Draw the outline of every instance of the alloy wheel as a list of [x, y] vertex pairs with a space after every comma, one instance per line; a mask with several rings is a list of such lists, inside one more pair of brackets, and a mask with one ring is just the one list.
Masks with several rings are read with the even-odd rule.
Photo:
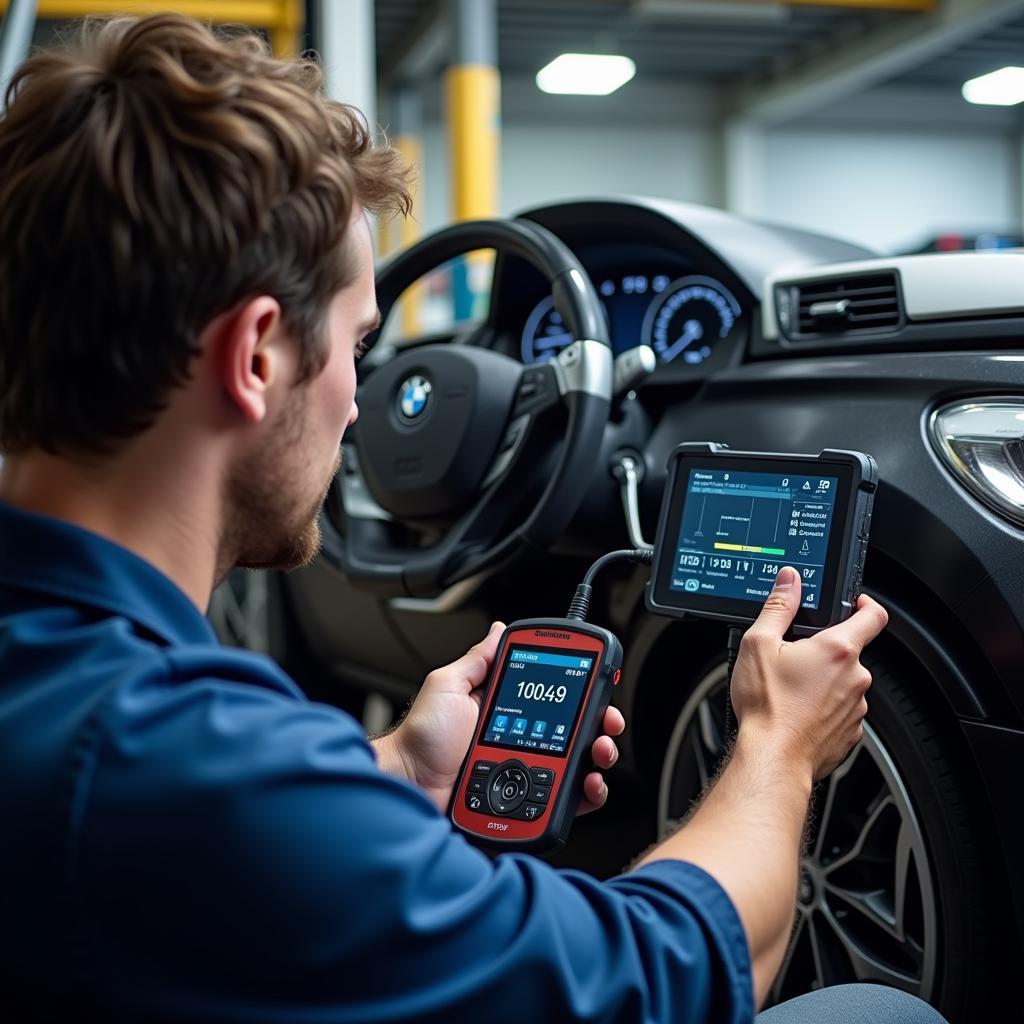
[[[934, 992], [938, 942], [936, 897], [925, 839], [901, 776], [876, 729], [866, 722], [863, 739], [837, 771], [817, 786], [800, 869], [796, 922], [789, 948], [770, 995], [774, 1003], [817, 988], [854, 981], [884, 983], [928, 1000]], [[716, 773], [726, 746], [726, 665], [720, 664], [703, 677], [682, 709], [667, 748], [659, 791], [658, 818], [661, 834], [679, 824]]]

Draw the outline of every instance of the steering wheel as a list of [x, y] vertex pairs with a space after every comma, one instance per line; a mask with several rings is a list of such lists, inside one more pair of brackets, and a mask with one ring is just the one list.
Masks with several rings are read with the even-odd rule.
[[[544, 550], [564, 531], [578, 507], [593, 471], [610, 410], [613, 363], [605, 317], [598, 295], [578, 260], [558, 238], [539, 225], [524, 221], [486, 220], [460, 223], [430, 235], [397, 256], [379, 274], [376, 285], [383, 324], [399, 296], [411, 284], [446, 260], [482, 248], [521, 256], [549, 280], [556, 307], [575, 340], [552, 361], [530, 367], [490, 349], [460, 343], [435, 343], [412, 347], [370, 368], [356, 391], [360, 415], [329, 502], [327, 511], [342, 537], [335, 555], [351, 583], [387, 594], [432, 598], [454, 583], [509, 560], [529, 547]], [[525, 510], [515, 506], [516, 496], [540, 488], [538, 462], [520, 458], [537, 417], [562, 404], [568, 416], [559, 458], [544, 488]], [[433, 531], [436, 538], [429, 547], [411, 541], [398, 523]]]

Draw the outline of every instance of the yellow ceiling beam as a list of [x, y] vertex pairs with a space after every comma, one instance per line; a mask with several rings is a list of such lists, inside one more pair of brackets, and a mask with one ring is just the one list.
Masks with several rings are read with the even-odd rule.
[[[206, 21], [246, 25], [269, 30], [275, 52], [284, 56], [297, 54], [303, 21], [302, 0], [173, 0], [162, 2], [158, 0], [38, 0], [38, 17], [48, 19], [68, 19], [86, 16], [119, 14], [142, 15], [168, 11], [173, 11]], [[0, 0], [0, 14], [7, 8], [7, 0]]]

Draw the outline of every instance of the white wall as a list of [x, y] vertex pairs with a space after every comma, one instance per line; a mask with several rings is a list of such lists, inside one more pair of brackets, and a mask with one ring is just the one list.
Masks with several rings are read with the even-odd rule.
[[642, 125], [618, 126], [614, 130], [587, 125], [568, 130], [552, 126], [509, 125], [505, 131], [501, 164], [503, 213], [548, 200], [609, 193], [654, 195], [696, 202], [708, 202], [715, 194], [715, 176], [718, 163], [712, 135], [705, 129], [688, 125], [654, 131]]
[[[541, 203], [567, 198], [611, 194], [644, 194], [710, 204], [718, 202], [717, 179], [719, 162], [714, 133], [699, 126], [596, 125], [584, 124], [567, 128], [544, 123], [530, 124], [504, 122], [501, 145], [501, 215], [507, 215]], [[435, 229], [450, 221], [451, 199], [447, 142], [442, 126], [432, 124], [425, 133], [424, 191], [420, 217], [425, 231]]]
[[1016, 205], [1016, 146], [1010, 137], [1002, 134], [877, 131], [824, 132], [810, 129], [776, 131], [765, 138], [763, 196], [769, 219], [844, 237], [884, 251], [906, 251], [933, 235], [948, 231], [1003, 230], [1020, 220]]

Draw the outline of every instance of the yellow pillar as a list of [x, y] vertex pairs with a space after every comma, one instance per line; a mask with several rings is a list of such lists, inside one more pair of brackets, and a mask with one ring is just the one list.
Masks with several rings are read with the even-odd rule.
[[302, 0], [281, 0], [281, 14], [270, 30], [271, 45], [276, 56], [281, 57], [294, 57], [299, 54], [300, 38], [304, 23], [304, 12], [302, 6]]
[[450, 128], [453, 211], [455, 221], [495, 216], [499, 205], [500, 82], [498, 70], [493, 65], [453, 65], [446, 73], [447, 108]]
[[[421, 235], [419, 219], [418, 199], [423, 187], [423, 152], [422, 139], [418, 135], [402, 133], [395, 136], [394, 144], [408, 164], [415, 168], [416, 177], [413, 186], [413, 205], [409, 215], [397, 220], [398, 232], [397, 247], [404, 249], [413, 244]], [[421, 308], [424, 284], [418, 280], [406, 291], [401, 300], [402, 330], [403, 337], [416, 337], [421, 331]], [[389, 224], [389, 241], [396, 222], [392, 220]]]
[[[445, 81], [450, 138], [453, 214], [455, 221], [493, 217], [499, 209], [500, 80], [497, 65], [497, 0], [450, 0], [454, 37], [453, 59]], [[471, 253], [451, 265], [454, 322], [472, 319], [482, 314], [478, 303], [487, 291], [484, 282], [493, 258], [490, 252]]]

